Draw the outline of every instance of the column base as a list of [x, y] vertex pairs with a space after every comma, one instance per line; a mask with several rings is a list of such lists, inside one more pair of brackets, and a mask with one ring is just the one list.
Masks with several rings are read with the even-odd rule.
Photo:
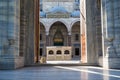
[[100, 56], [98, 59], [98, 65], [102, 67], [103, 67], [103, 56]]
[[14, 57], [16, 56], [12, 57], [14, 56], [3, 55], [1, 56], [0, 57], [0, 69], [6, 69], [7, 70], [20, 68], [24, 66], [24, 58], [22, 57]]
[[120, 58], [116, 57], [117, 58], [113, 57], [112, 58], [110, 57], [105, 57], [103, 60], [103, 68], [108, 69], [120, 69]]

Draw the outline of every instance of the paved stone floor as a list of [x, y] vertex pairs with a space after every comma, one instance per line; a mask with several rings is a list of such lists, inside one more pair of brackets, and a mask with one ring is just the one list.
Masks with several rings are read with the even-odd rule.
[[69, 60], [67, 61], [48, 61], [45, 63], [50, 64], [79, 64], [80, 62], [80, 60]]
[[13, 70], [0, 70], [0, 80], [120, 80], [120, 70], [111, 69], [109, 70], [105, 70], [99, 67], [83, 66], [41, 66], [39, 67], [26, 67], [21, 69]]

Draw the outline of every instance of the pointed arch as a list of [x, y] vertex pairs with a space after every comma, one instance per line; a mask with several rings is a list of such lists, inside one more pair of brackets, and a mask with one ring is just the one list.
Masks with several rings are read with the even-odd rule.
[[[59, 21], [56, 21], [55, 23], [52, 24], [49, 30], [50, 42], [51, 43], [51, 46], [56, 46], [56, 44], [60, 43], [60, 45], [59, 46], [64, 46], [67, 45], [68, 30], [65, 24]], [[56, 40], [58, 40], [59, 42], [56, 43]], [[61, 42], [60, 42], [61, 41]]]

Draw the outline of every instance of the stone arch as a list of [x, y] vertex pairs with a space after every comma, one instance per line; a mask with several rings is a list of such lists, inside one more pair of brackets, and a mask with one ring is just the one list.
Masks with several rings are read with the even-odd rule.
[[40, 29], [42, 27], [46, 32], [46, 28], [44, 23], [42, 22], [40, 22]]
[[[71, 26], [71, 31], [73, 30], [73, 27], [76, 27], [74, 25], [77, 24], [78, 26], [79, 26], [79, 29], [80, 29], [80, 20], [79, 21], [74, 21]], [[79, 25], [78, 25], [79, 24]]]
[[[67, 46], [67, 43], [68, 43], [68, 30], [65, 24], [59, 21], [58, 21], [52, 24], [49, 30], [49, 38], [50, 38], [50, 42], [51, 43], [50, 46], [54, 46], [54, 43], [53, 40], [57, 33], [58, 31], [59, 35], [61, 35], [61, 39], [63, 41], [63, 45], [62, 45], [62, 43], [61, 43], [61, 46]], [[58, 29], [58, 28], [60, 28]], [[60, 38], [60, 36], [59, 37]], [[59, 30], [59, 31], [58, 30]]]
[[77, 19], [73, 21], [72, 22], [70, 26], [70, 30], [71, 30], [74, 24], [79, 21], [80, 23], [80, 19]]
[[57, 22], [59, 22], [63, 24], [64, 24], [64, 25], [67, 30], [68, 33], [68, 30], [67, 25], [68, 27], [67, 23], [66, 23], [63, 21], [59, 21], [55, 20], [57, 21], [53, 21], [51, 25], [50, 24], [49, 32], [52, 26], [53, 25]]
[[68, 23], [63, 20], [55, 20], [51, 22], [49, 26], [49, 31], [51, 27], [54, 23], [59, 22], [63, 23], [66, 27], [68, 32], [68, 25], [69, 27]]
[[45, 31], [47, 26], [46, 23], [42, 20], [40, 20], [40, 24], [41, 22], [43, 26], [44, 24], [45, 29]]

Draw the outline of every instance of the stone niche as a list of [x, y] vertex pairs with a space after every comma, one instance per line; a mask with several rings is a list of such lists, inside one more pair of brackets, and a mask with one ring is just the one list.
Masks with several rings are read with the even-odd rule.
[[47, 60], [50, 61], [56, 61], [67, 60], [71, 60], [71, 55], [72, 57], [71, 52], [71, 47], [67, 46], [61, 47], [63, 46], [50, 46], [52, 47], [47, 47], [47, 53], [46, 57], [47, 55]]

